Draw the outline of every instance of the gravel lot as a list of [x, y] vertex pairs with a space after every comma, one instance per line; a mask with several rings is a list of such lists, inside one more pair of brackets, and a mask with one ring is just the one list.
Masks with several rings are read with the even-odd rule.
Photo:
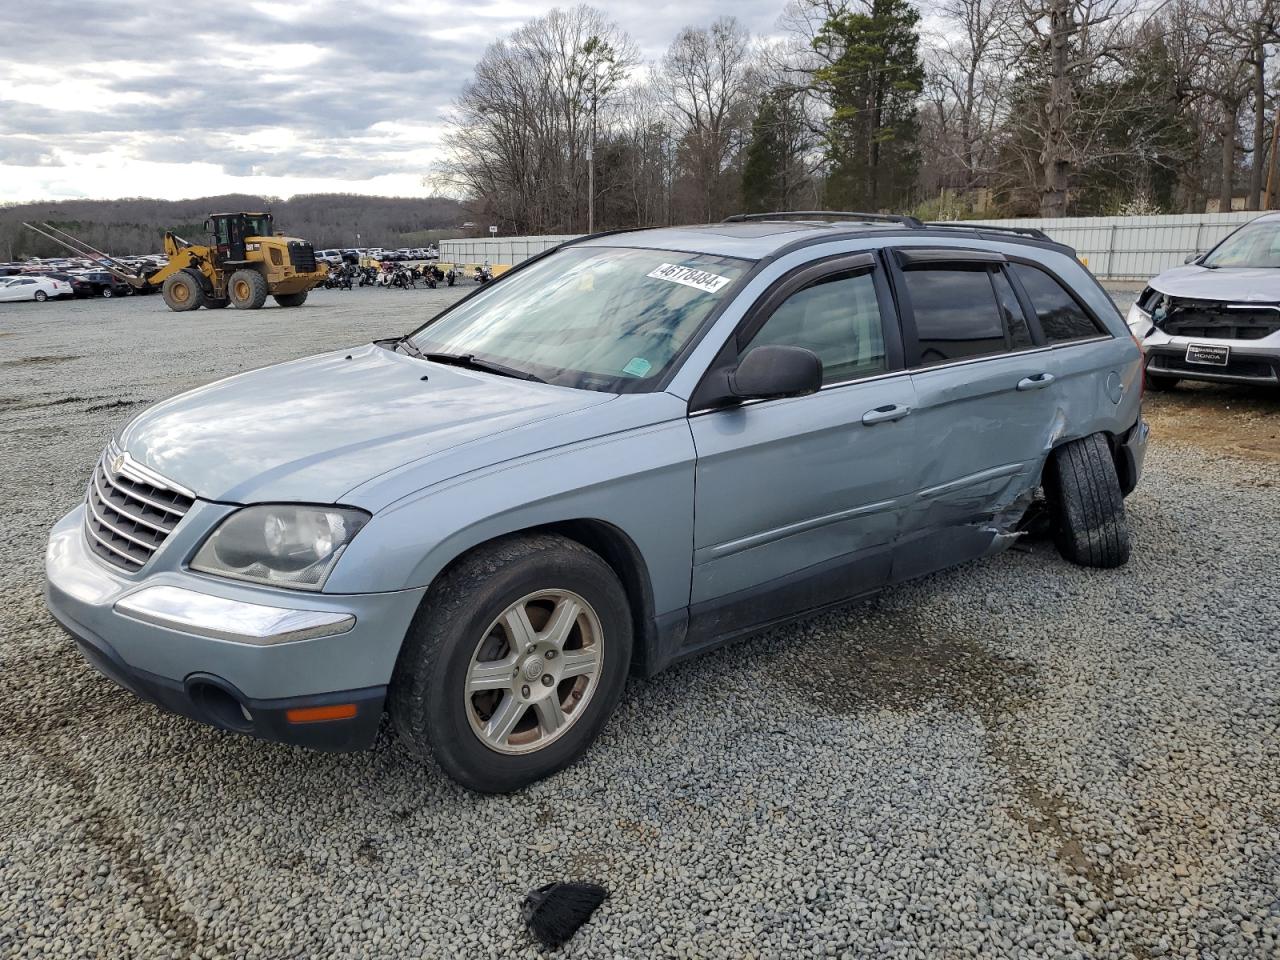
[[525, 891], [555, 878], [599, 879], [613, 895], [561, 954], [572, 958], [869, 956], [1280, 957], [1280, 599], [1274, 546], [1280, 541], [1280, 394], [1197, 387], [1148, 398], [1155, 436], [1144, 483], [1129, 501], [1135, 555], [1121, 572], [1070, 568], [1045, 543], [956, 569], [630, 684], [619, 713], [584, 763], [512, 797], [473, 796], [412, 763], [389, 736], [367, 754], [328, 756], [244, 739], [159, 713], [102, 679], [78, 657], [42, 606], [42, 556], [47, 528], [82, 496], [86, 476], [115, 424], [145, 404], [223, 374], [406, 330], [459, 291], [318, 291], [303, 310], [170, 314], [158, 297], [0, 308], [0, 474], [10, 505], [0, 540], [0, 712], [0, 955], [30, 957], [536, 957], [517, 915]]

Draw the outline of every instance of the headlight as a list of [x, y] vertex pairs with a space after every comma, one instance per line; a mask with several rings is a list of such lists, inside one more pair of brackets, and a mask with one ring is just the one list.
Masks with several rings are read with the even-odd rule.
[[244, 508], [228, 516], [200, 548], [191, 563], [191, 569], [211, 574], [259, 583], [304, 590], [320, 590], [344, 549], [369, 520], [369, 513], [348, 508], [289, 505], [264, 505]]
[[1154, 326], [1151, 316], [1141, 309], [1136, 302], [1130, 308], [1126, 317], [1126, 322], [1133, 335], [1141, 342], [1152, 330]]

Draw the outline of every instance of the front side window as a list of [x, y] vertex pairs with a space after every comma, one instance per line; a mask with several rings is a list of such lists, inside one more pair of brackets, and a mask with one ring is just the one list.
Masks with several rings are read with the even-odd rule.
[[920, 351], [919, 366], [927, 366], [1003, 353], [1010, 349], [1001, 310], [997, 303], [988, 269], [938, 268], [908, 270], [904, 273], [906, 292], [911, 305]]
[[632, 392], [652, 388], [668, 372], [681, 351], [751, 265], [737, 258], [646, 249], [575, 246], [553, 253], [500, 280], [431, 321], [409, 339], [418, 352], [470, 357], [501, 365], [558, 385], [610, 392]]
[[1024, 264], [1013, 264], [1013, 270], [1029, 297], [1047, 341], [1051, 344], [1096, 337], [1102, 332], [1080, 305], [1062, 286], [1058, 281], [1040, 269]]
[[1242, 227], [1227, 237], [1200, 262], [1202, 266], [1214, 268], [1233, 267], [1266, 268], [1280, 268], [1280, 220], [1271, 219], [1254, 221]]
[[790, 295], [771, 315], [749, 344], [748, 348], [767, 344], [797, 346], [812, 350], [823, 362], [823, 383], [839, 382], [886, 371], [887, 363], [880, 315], [872, 273], [864, 272], [837, 274], [822, 279]]

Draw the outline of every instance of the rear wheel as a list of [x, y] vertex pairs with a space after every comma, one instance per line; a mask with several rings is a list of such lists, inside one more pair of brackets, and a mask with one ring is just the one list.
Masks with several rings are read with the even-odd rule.
[[203, 286], [199, 275], [190, 270], [183, 270], [165, 279], [161, 291], [164, 300], [171, 310], [178, 312], [184, 312], [198, 309], [205, 301]]
[[228, 297], [232, 305], [238, 309], [260, 309], [265, 302], [269, 292], [267, 281], [259, 272], [249, 269], [242, 269], [233, 273], [228, 283]]
[[280, 307], [297, 307], [302, 305], [306, 301], [308, 294], [306, 290], [301, 292], [286, 294], [276, 294], [273, 298]]
[[110, 287], [105, 287], [102, 292], [102, 298], [107, 299], [111, 298], [115, 295]]
[[34, 300], [37, 302], [44, 302], [49, 298], [46, 292], [42, 290], [37, 290], [33, 295]]
[[1055, 542], [1063, 557], [1079, 565], [1101, 568], [1119, 567], [1129, 559], [1130, 543], [1123, 497], [1111, 450], [1103, 434], [1094, 434], [1071, 442], [1055, 450], [1046, 468], [1044, 486], [1052, 517]]
[[420, 756], [434, 758], [448, 775], [470, 788], [486, 792], [512, 791], [568, 766], [586, 751], [617, 706], [630, 664], [632, 640], [631, 617], [626, 595], [612, 569], [593, 551], [559, 536], [537, 535], [505, 539], [481, 548], [459, 562], [432, 587], [406, 637], [391, 685], [389, 711], [401, 738]]

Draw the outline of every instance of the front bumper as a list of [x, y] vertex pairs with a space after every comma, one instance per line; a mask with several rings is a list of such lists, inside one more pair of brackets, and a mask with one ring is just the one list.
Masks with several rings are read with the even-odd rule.
[[[1266, 385], [1280, 385], [1280, 333], [1256, 340], [1211, 339], [1169, 335], [1154, 327], [1141, 342], [1145, 357], [1146, 370], [1151, 375], [1174, 379]], [[1193, 344], [1225, 347], [1229, 349], [1228, 363], [1224, 366], [1190, 363], [1186, 360], [1187, 348]]]
[[[136, 695], [166, 709], [221, 728], [269, 739], [331, 750], [359, 749], [373, 743], [387, 689], [401, 643], [425, 590], [346, 595], [315, 594], [252, 586], [192, 573], [176, 565], [163, 570], [161, 554], [138, 575], [117, 571], [90, 553], [83, 534], [83, 505], [63, 518], [52, 530], [46, 556], [46, 601], [51, 612], [95, 668]], [[174, 608], [148, 601], [193, 594], [207, 602]], [[333, 719], [315, 720], [315, 711], [291, 722], [288, 712], [330, 706]]]

